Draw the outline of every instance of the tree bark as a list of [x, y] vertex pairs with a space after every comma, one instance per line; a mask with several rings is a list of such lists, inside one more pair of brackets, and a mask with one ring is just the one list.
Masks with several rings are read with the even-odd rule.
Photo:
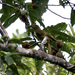
[[43, 51], [39, 50], [36, 51], [32, 49], [27, 49], [19, 47], [15, 46], [17, 45], [11, 44], [1, 44], [0, 42], [0, 50], [9, 52], [13, 50], [8, 49], [11, 48], [15, 48], [17, 52], [22, 53], [23, 56], [34, 58], [41, 60], [47, 61], [54, 64], [58, 65], [66, 69], [67, 70], [72, 72], [75, 73], [75, 65], [73, 65], [68, 62], [62, 58], [59, 58], [59, 57], [48, 54]]

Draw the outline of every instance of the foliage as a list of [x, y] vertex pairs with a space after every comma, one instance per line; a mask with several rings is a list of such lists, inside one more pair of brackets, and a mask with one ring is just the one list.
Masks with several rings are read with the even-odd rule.
[[[37, 21], [43, 28], [43, 30], [49, 33], [54, 36], [57, 40], [62, 40], [64, 44], [62, 48], [61, 49], [62, 52], [64, 52], [68, 53], [70, 58], [72, 58], [69, 61], [70, 63], [75, 64], [75, 34], [74, 30], [72, 26], [75, 24], [75, 10], [72, 8], [75, 6], [71, 7], [71, 17], [70, 22], [71, 20], [71, 25], [67, 25], [66, 23], [62, 22], [63, 23], [58, 23], [58, 24], [45, 27], [45, 26], [42, 20], [42, 15], [45, 13], [48, 8], [48, 1], [50, 0], [31, 0], [33, 1], [29, 3], [28, 1], [26, 4], [25, 0], [2, 0], [3, 4], [2, 5], [2, 10], [1, 8], [0, 12], [2, 15], [0, 19], [4, 27], [7, 28], [19, 18], [24, 22], [25, 21], [26, 23], [28, 17], [29, 19], [28, 18], [29, 22], [30, 20], [29, 25], [32, 24], [37, 24]], [[66, 75], [67, 71], [64, 69], [56, 65], [51, 64], [51, 63], [40, 60], [30, 58], [22, 56], [21, 57], [21, 53], [15, 52], [16, 50], [12, 48], [8, 48], [10, 49], [10, 52], [2, 51], [0, 51], [0, 74], [7, 75], [45, 75], [45, 72], [48, 75], [52, 74], [51, 75], [55, 74], [55, 68], [57, 69], [58, 75], [60, 75], [61, 72], [62, 75]], [[21, 34], [20, 35], [19, 30], [16, 30], [16, 34], [13, 34], [13, 38], [12, 38], [9, 40], [7, 40], [7, 37], [3, 37], [0, 39], [0, 43], [13, 43], [17, 45], [18, 46], [22, 46], [23, 43], [24, 45], [23, 41], [27, 41], [31, 44], [34, 44], [36, 40], [35, 40], [36, 38], [39, 42], [40, 40], [38, 38], [33, 36], [33, 34], [34, 30], [30, 28], [25, 28], [28, 29], [27, 31]], [[71, 4], [66, 0], [59, 0], [59, 4], [65, 8], [66, 5]], [[56, 47], [57, 49], [55, 41], [54, 43], [53, 41], [52, 45], [55, 49]], [[71, 32], [67, 30], [67, 26], [69, 26], [69, 27], [71, 31]], [[22, 14], [21, 10], [26, 10], [23, 13], [25, 14]], [[29, 47], [33, 49], [34, 49], [35, 46], [38, 46], [36, 45], [32, 46], [34, 47]], [[45, 49], [47, 53], [47, 45], [45, 48]], [[25, 20], [24, 18], [25, 16]]]

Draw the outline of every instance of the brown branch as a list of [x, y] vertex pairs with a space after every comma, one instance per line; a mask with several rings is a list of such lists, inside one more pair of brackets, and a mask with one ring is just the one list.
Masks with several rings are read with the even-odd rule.
[[3, 38], [4, 34], [2, 30], [2, 29], [0, 29], [0, 33]]
[[38, 58], [36, 59], [47, 61], [60, 66], [66, 69], [67, 70], [72, 72], [75, 73], [75, 65], [70, 64], [70, 63], [63, 59], [52, 55], [46, 53], [40, 50], [36, 51], [31, 49], [27, 49], [19, 47], [15, 47], [17, 46], [13, 44], [7, 44], [9, 45], [1, 44], [0, 42], [0, 50], [8, 51], [12, 51], [9, 49], [8, 50], [9, 46], [17, 49], [15, 50], [18, 51], [20, 54], [21, 52], [23, 56], [34, 58]]
[[37, 44], [42, 42], [36, 42], [32, 44], [29, 46], [29, 48], [35, 45], [39, 45]]
[[51, 49], [55, 50], [57, 52], [59, 51], [56, 49], [52, 46], [51, 46]]
[[1, 30], [2, 30], [4, 34], [3, 35], [7, 37], [9, 38], [7, 39], [10, 39], [7, 32], [4, 27], [1, 23], [1, 22], [0, 20], [0, 24]]

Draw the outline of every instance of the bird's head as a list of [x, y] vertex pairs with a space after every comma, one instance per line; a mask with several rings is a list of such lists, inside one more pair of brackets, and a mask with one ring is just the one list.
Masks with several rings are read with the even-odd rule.
[[30, 26], [35, 30], [39, 30], [41, 28], [37, 25], [34, 24]]

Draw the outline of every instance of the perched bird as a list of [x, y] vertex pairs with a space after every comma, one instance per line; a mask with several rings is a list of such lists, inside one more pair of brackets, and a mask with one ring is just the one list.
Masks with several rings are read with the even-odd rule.
[[[44, 40], [44, 38], [47, 37], [48, 37], [47, 40], [44, 41], [48, 41], [47, 42], [48, 46], [48, 53], [51, 54], [51, 43], [52, 41], [56, 41], [56, 40], [52, 35], [48, 33], [43, 30], [41, 30], [39, 26], [34, 24], [31, 25], [31, 26], [35, 31], [37, 36], [40, 40]], [[41, 47], [43, 51], [44, 49], [44, 47], [42, 42], [41, 41]], [[44, 43], [45, 43], [45, 42], [44, 42]]]
[[47, 38], [48, 36], [51, 40], [56, 41], [56, 40], [52, 35], [48, 33], [43, 30], [41, 30], [39, 26], [34, 24], [30, 26], [35, 30], [37, 36], [41, 39], [42, 39], [47, 36]]

